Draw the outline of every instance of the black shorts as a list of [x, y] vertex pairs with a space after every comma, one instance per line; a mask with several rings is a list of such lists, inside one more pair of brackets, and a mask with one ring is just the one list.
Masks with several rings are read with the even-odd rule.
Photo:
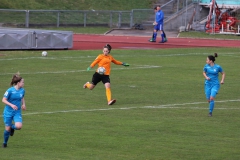
[[95, 72], [93, 75], [92, 79], [92, 83], [93, 85], [97, 85], [101, 80], [103, 84], [108, 83], [110, 83], [110, 80], [109, 75], [100, 75], [99, 73]]

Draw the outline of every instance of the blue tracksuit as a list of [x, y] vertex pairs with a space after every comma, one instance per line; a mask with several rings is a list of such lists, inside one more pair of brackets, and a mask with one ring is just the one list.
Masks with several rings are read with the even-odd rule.
[[[164, 16], [164, 12], [162, 10], [158, 10], [160, 11], [156, 12], [155, 17], [155, 21], [158, 23], [154, 26], [154, 30], [158, 31], [160, 31], [158, 30], [163, 31], [163, 26]], [[152, 38], [155, 42], [157, 37], [157, 32], [155, 32], [154, 31], [153, 36]], [[164, 42], [164, 35], [162, 32], [161, 36], [162, 40], [161, 42]]]
[[163, 26], [164, 16], [164, 12], [162, 10], [158, 10], [160, 11], [156, 12], [155, 17], [155, 19], [158, 24], [156, 25], [155, 25], [154, 29], [158, 31], [159, 30], [163, 30]]

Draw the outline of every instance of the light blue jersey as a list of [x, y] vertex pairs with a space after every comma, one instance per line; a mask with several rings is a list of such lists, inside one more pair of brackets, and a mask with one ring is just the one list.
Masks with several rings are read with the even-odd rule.
[[6, 104], [3, 113], [3, 120], [6, 128], [7, 127], [11, 127], [10, 131], [9, 131], [5, 129], [4, 132], [3, 136], [4, 138], [3, 146], [6, 147], [7, 147], [8, 140], [10, 135], [13, 136], [14, 130], [18, 130], [18, 128], [14, 125], [16, 124], [12, 124], [12, 120], [13, 121], [16, 123], [22, 123], [21, 107], [22, 103], [22, 99], [23, 99], [25, 94], [25, 90], [22, 88], [21, 88], [17, 90], [16, 91], [15, 87], [11, 87], [5, 92], [3, 97], [7, 99], [8, 102], [17, 106], [19, 108], [16, 110], [14, 110], [11, 106], [7, 105]]
[[217, 85], [221, 84], [219, 82], [218, 76], [220, 72], [221, 74], [223, 71], [222, 67], [220, 65], [216, 64], [213, 65], [215, 66], [211, 66], [208, 64], [206, 64], [203, 69], [203, 70], [210, 79], [211, 80], [206, 80], [205, 78], [205, 84]]
[[209, 102], [209, 116], [212, 116], [212, 113], [214, 109], [215, 103], [214, 99], [210, 99], [211, 97], [215, 98], [218, 93], [219, 89], [220, 89], [220, 85], [218, 77], [219, 77], [219, 73], [223, 73], [223, 70], [221, 66], [216, 64], [215, 64], [212, 66], [208, 64], [206, 64], [203, 69], [203, 72], [205, 72], [207, 77], [211, 78], [209, 80], [205, 79], [205, 92], [206, 98]]
[[19, 109], [15, 111], [13, 108], [7, 105], [5, 105], [4, 112], [4, 114], [14, 114], [16, 112], [20, 112], [21, 114], [21, 106], [22, 98], [24, 98], [25, 92], [26, 91], [22, 88], [21, 88], [18, 90], [15, 89], [15, 87], [13, 87], [9, 88], [5, 93], [4, 96], [7, 100], [9, 102], [17, 106], [18, 108]]

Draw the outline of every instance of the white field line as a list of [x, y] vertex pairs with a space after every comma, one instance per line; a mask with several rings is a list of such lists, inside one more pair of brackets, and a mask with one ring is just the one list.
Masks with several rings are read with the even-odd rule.
[[[4, 61], [9, 60], [9, 61], [16, 60], [29, 60], [33, 59], [50, 60], [65, 60], [74, 59], [74, 60], [78, 59], [80, 60], [84, 58], [84, 59], [87, 58], [96, 58], [97, 56], [97, 55], [95, 56], [86, 56], [70, 57], [71, 56], [67, 57], [49, 57], [51, 56], [46, 57], [42, 57], [40, 56], [36, 57], [32, 57], [16, 58], [6, 58], [0, 59], [0, 61]], [[135, 57], [136, 55], [138, 56], [142, 56], [147, 57], [145, 56], [152, 57], [166, 57], [179, 56], [196, 55], [208, 55], [211, 53], [195, 53], [181, 54], [175, 53], [177, 54], [171, 54], [155, 55], [148, 54], [146, 55], [139, 55], [135, 54], [125, 55], [114, 55], [114, 57]], [[234, 53], [225, 53], [221, 55], [224, 56], [234, 56], [239, 57], [238, 54]]]
[[[72, 59], [76, 60], [77, 58], [81, 59], [82, 58], [95, 58], [98, 56], [96, 55], [90, 55], [74, 57], [70, 56], [66, 57], [58, 57], [57, 55], [53, 55], [56, 57], [51, 57], [51, 55], [50, 53], [48, 57], [36, 56], [38, 57], [31, 57], [15, 58], [6, 58], [0, 59], [0, 61], [4, 61], [9, 60], [9, 61], [14, 60], [25, 60], [34, 59], [51, 60], [67, 60]], [[153, 55], [149, 54], [145, 55], [132, 54], [126, 55], [121, 55], [115, 54], [114, 57], [127, 57], [144, 56], [154, 56], [158, 57], [179, 56], [196, 55], [207, 55], [212, 54], [207, 52], [205, 53], [190, 53], [184, 54], [186, 53], [181, 54], [177, 53], [173, 54], [167, 54]], [[223, 56], [234, 56], [239, 57], [239, 55], [236, 51], [236, 53], [228, 53], [220, 54]]]
[[[47, 57], [43, 57], [39, 56], [40, 57], [32, 57], [16, 58], [12, 58], [0, 59], [0, 61], [5, 61], [9, 60], [7, 61], [18, 60], [29, 60], [33, 59], [50, 60], [64, 60], [75, 59], [73, 60], [84, 58], [95, 58], [98, 56], [87, 56], [71, 57], [49, 57], [51, 56]], [[199, 53], [193, 53], [191, 54], [174, 54], [158, 55], [151, 55], [149, 54], [146, 56], [150, 57], [154, 56], [158, 57], [173, 56], [181, 56], [192, 55], [196, 55], [201, 54]], [[114, 57], [135, 57], [136, 55], [135, 54], [132, 54], [128, 55], [114, 55]], [[147, 55], [137, 55], [138, 56], [143, 56], [141, 57], [145, 56], [144, 57]], [[202, 54], [204, 54], [204, 53], [200, 53]]]
[[[16, 58], [12, 58], [0, 59], [0, 61], [5, 61], [22, 60], [30, 60], [34, 59], [47, 60], [69, 60], [71, 59], [76, 60], [80, 59], [79, 60], [90, 58], [92, 59], [92, 60], [96, 58], [98, 56], [87, 56], [71, 57], [49, 57], [51, 56], [47, 57], [42, 57], [38, 56], [40, 57], [32, 57]], [[149, 54], [145, 55], [137, 55], [133, 54], [127, 55], [114, 55], [114, 57], [136, 57], [134, 56], [143, 57], [172, 57], [179, 56], [196, 55], [207, 55], [210, 53], [190, 53], [188, 54], [173, 54], [157, 55], [153, 55]]]
[[[55, 74], [70, 73], [85, 72], [87, 72], [87, 70], [72, 70], [70, 71], [63, 71], [47, 72], [21, 72], [22, 75], [31, 74]], [[127, 67], [116, 68], [110, 69], [113, 70], [119, 70], [128, 69], [132, 70], [137, 69], [146, 69], [159, 68], [163, 66], [155, 66], [147, 65], [143, 65], [141, 66], [131, 67], [125, 68]], [[0, 75], [12, 75], [16, 73], [14, 73], [0, 73]], [[94, 68], [93, 71], [95, 70]]]
[[[115, 108], [107, 108], [93, 109], [89, 109], [71, 110], [53, 111], [43, 112], [39, 112], [25, 113], [21, 115], [34, 115], [51, 114], [62, 113], [79, 112], [95, 112], [102, 111], [119, 110], [124, 110], [141, 109], [185, 109], [202, 110], [206, 110], [209, 108], [207, 107], [187, 107], [187, 105], [194, 105], [203, 104], [207, 104], [207, 102], [194, 102], [190, 103], [174, 104], [170, 104], [155, 106], [149, 106], [137, 107], [133, 107]], [[237, 100], [232, 100], [214, 101], [217, 103], [222, 103], [235, 102], [239, 102], [240, 100], [240, 99], [235, 99]], [[216, 107], [213, 109], [222, 110], [240, 110], [240, 108], [222, 108]], [[2, 117], [1, 115], [0, 117]]]

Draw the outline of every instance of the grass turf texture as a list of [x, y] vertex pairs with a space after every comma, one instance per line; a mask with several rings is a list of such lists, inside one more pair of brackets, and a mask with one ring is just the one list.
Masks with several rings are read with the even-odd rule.
[[20, 9], [37, 10], [41, 9], [46, 10], [44, 9], [61, 10], [89, 10], [93, 9], [98, 10], [122, 10], [141, 9], [152, 8], [152, 4], [157, 1], [155, 0], [130, 0], [132, 1], [126, 0], [120, 0], [122, 1], [116, 0], [100, 0], [102, 1], [96, 0], [63, 0], [59, 1], [53, 0], [17, 0], [19, 1], [11, 0], [1, 0], [0, 8], [7, 9]]
[[[151, 9], [156, 0], [120, 0], [122, 1], [116, 0], [69, 0], [65, 1], [47, 0], [17, 0], [19, 1], [11, 0], [2, 0], [0, 4], [0, 8], [5, 9], [33, 10], [67, 10], [71, 11], [75, 10], [88, 11], [94, 10], [101, 11], [130, 11], [133, 9]], [[48, 26], [57, 26], [57, 13], [47, 12], [31, 12], [30, 15], [29, 23], [33, 25], [33, 26], [37, 25], [41, 27]], [[4, 27], [16, 27], [16, 24], [20, 29], [21, 27], [25, 28], [26, 12], [13, 12], [1, 11], [1, 22]], [[63, 24], [68, 24], [83, 25], [84, 21], [84, 14], [75, 12], [63, 12], [59, 15], [60, 21], [60, 26]], [[108, 13], [101, 13], [96, 15], [95, 13], [88, 13], [87, 18], [86, 16], [87, 25], [108, 25], [110, 18], [110, 12]], [[122, 12], [121, 23], [130, 23], [130, 18], [129, 13]], [[112, 18], [112, 23], [116, 24], [119, 20], [118, 21], [119, 13], [113, 13]], [[144, 13], [142, 19], [147, 15]], [[113, 27], [117, 27], [114, 24]]]
[[46, 28], [38, 28], [36, 29], [52, 30], [68, 31], [72, 31], [73, 33], [80, 34], [103, 34], [111, 30], [109, 27], [48, 27]]
[[[41, 51], [2, 51], [0, 59], [1, 63], [0, 74], [0, 93], [4, 94], [9, 85], [12, 74], [19, 71], [25, 80], [26, 100], [27, 111], [23, 111], [23, 127], [21, 131], [16, 131], [13, 137], [10, 137], [8, 147], [0, 152], [0, 156], [2, 160], [19, 159], [29, 160], [56, 159], [83, 159], [92, 160], [101, 159], [108, 160], [136, 159], [140, 160], [161, 159], [166, 160], [179, 159], [191, 159], [212, 160], [227, 159], [236, 160], [240, 159], [239, 149], [240, 145], [239, 119], [239, 61], [240, 57], [238, 48], [196, 48], [192, 49], [171, 49], [149, 50], [114, 50], [110, 53], [117, 59], [124, 62], [128, 62], [131, 66], [127, 67], [112, 65], [111, 81], [112, 95], [118, 102], [112, 106], [107, 105], [104, 87], [100, 82], [93, 91], [81, 88], [84, 83], [91, 80], [94, 69], [87, 72], [86, 69], [101, 51], [48, 51], [48, 57], [41, 57]], [[219, 53], [216, 63], [220, 64], [226, 72], [226, 79], [217, 96], [213, 117], [208, 117], [208, 103], [206, 103], [203, 87], [204, 80], [202, 74], [202, 69], [205, 63], [206, 56], [215, 52]], [[4, 124], [0, 121], [1, 126], [0, 131], [3, 135]]]
[[203, 32], [191, 31], [189, 32], [181, 32], [179, 35], [179, 37], [184, 38], [184, 37], [195, 38], [201, 38], [216, 39], [229, 39], [240, 40], [240, 36], [237, 36], [233, 34], [232, 35], [220, 34], [211, 34]]

